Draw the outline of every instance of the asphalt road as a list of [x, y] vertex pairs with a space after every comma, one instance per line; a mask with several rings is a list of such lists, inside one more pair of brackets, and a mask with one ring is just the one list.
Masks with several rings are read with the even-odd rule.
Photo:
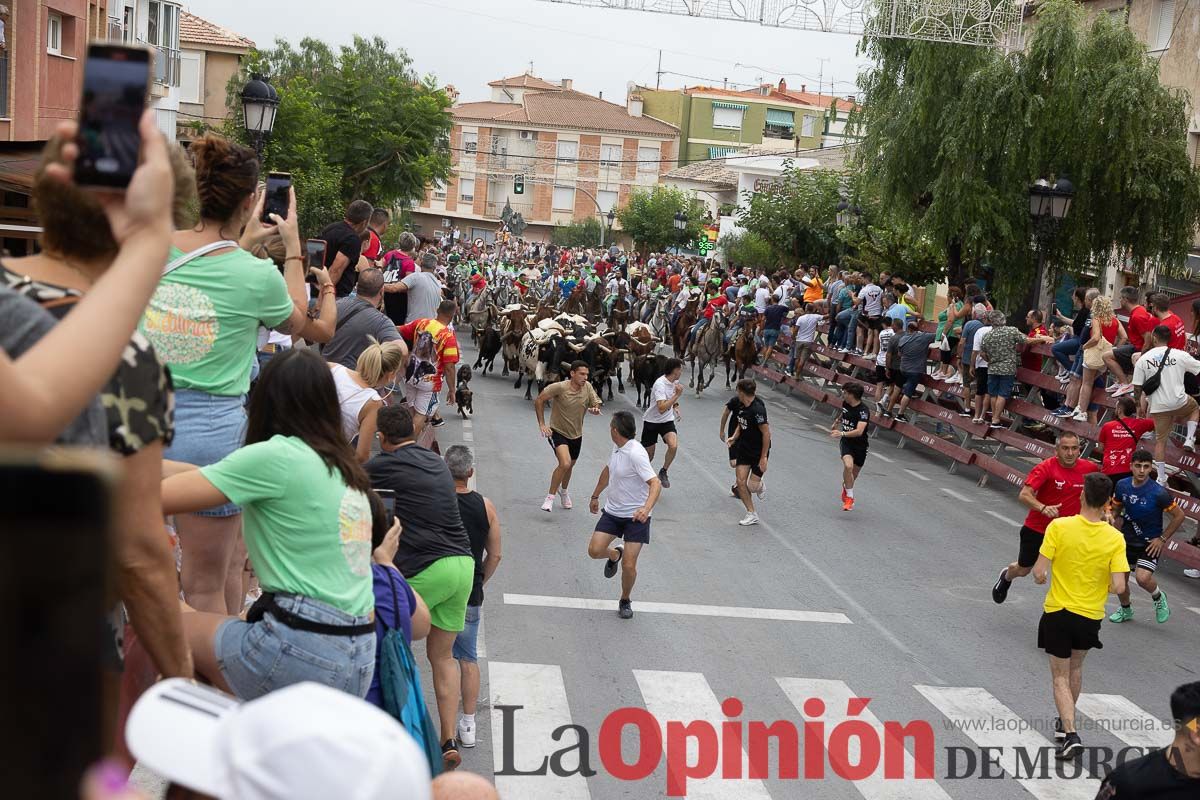
[[[1015, 557], [1022, 510], [1011, 487], [978, 488], [974, 471], [949, 475], [945, 463], [885, 436], [873, 439], [852, 512], [841, 511], [837, 444], [826, 435], [830, 414], [764, 386], [774, 443], [758, 527], [740, 528], [741, 505], [728, 494], [732, 476], [717, 434], [721, 408], [728, 396], [722, 373], [701, 399], [690, 391], [682, 397], [681, 449], [652, 520], [652, 542], [642, 552], [632, 621], [617, 618], [618, 579], [607, 580], [584, 550], [594, 522], [585, 505], [610, 451], [608, 415], [632, 407], [632, 385], [605, 405], [603, 417], [587, 417], [582, 454], [572, 484], [574, 510], [540, 511], [554, 459], [537, 428], [531, 405], [498, 374], [474, 377], [475, 417], [464, 423], [455, 414], [438, 434], [442, 447], [465, 441], [477, 455], [477, 487], [497, 504], [503, 527], [503, 562], [485, 592], [483, 694], [478, 747], [465, 751], [464, 768], [493, 776], [506, 799], [663, 797], [669, 792], [667, 757], [717, 773], [707, 780], [687, 780], [686, 796], [721, 798], [1024, 798], [1092, 800], [1099, 782], [1055, 774], [1054, 759], [1045, 760], [1054, 713], [1045, 654], [1035, 648], [1043, 589], [1027, 579], [1017, 582], [1003, 607], [993, 604], [989, 590], [999, 569]], [[1135, 622], [1102, 627], [1103, 648], [1087, 657], [1079, 726], [1086, 746], [1165, 745], [1168, 694], [1179, 684], [1200, 679], [1200, 582], [1183, 578], [1180, 566], [1165, 560], [1159, 574], [1174, 613], [1167, 624], [1156, 625], [1148, 595], [1134, 587]], [[916, 779], [912, 756], [904, 757], [904, 779], [886, 779], [882, 765], [860, 781], [838, 777], [841, 758], [860, 763], [859, 737], [891, 722], [926, 721], [933, 742], [907, 739], [907, 752], [933, 755], [933, 779]], [[757, 722], [824, 722], [830, 755], [822, 755], [820, 728], [800, 729], [800, 779], [780, 778], [797, 745], [767, 749], [768, 778], [720, 777], [749, 774], [737, 748], [748, 749]], [[707, 720], [714, 726], [692, 725], [692, 746], [685, 751], [682, 728], [670, 725], [659, 760], [652, 728], [624, 727], [622, 754], [629, 780], [620, 778], [612, 730], [601, 726], [618, 708], [649, 710], [659, 725]], [[724, 738], [719, 762], [714, 746], [699, 748], [707, 729]], [[544, 776], [510, 774], [537, 770], [547, 757], [566, 749]], [[508, 712], [511, 734], [506, 742], [498, 706], [522, 706]], [[579, 775], [580, 749], [594, 775]], [[633, 710], [624, 717], [644, 725], [649, 718]], [[888, 739], [881, 751], [898, 755], [895, 739]], [[673, 769], [676, 793], [687, 769]], [[739, 698], [743, 710], [726, 705], [725, 698]], [[837, 726], [846, 717], [869, 723]], [[865, 709], [848, 697], [871, 698]], [[810, 777], [822, 762], [825, 778]]]

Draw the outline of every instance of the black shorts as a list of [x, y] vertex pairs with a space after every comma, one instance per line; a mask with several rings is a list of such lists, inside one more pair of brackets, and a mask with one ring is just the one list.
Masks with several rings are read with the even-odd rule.
[[1185, 393], [1190, 396], [1194, 397], [1200, 395], [1200, 379], [1195, 374], [1185, 371], [1184, 378]]
[[949, 349], [940, 351], [940, 359], [942, 364], [952, 364], [955, 357], [957, 347], [960, 337], [947, 336], [947, 341]]
[[640, 442], [643, 447], [647, 448], [655, 446], [660, 436], [665, 443], [667, 433], [677, 433], [675, 422], [673, 420], [668, 422], [658, 423], [644, 421], [641, 434]]
[[648, 544], [650, 540], [650, 521], [637, 522], [630, 518], [623, 518], [615, 516], [603, 510], [594, 530], [603, 533], [622, 538], [627, 542]]
[[551, 447], [556, 450], [560, 446], [565, 446], [568, 448], [569, 456], [572, 462], [577, 461], [581, 450], [582, 437], [571, 439], [564, 436], [556, 431], [552, 431], [552, 434], [549, 440]]
[[738, 447], [733, 449], [732, 453], [732, 457], [735, 461], [737, 466], [751, 466], [751, 474], [761, 477], [763, 474], [758, 465], [763, 455], [761, 449], [757, 449], [752, 451]]
[[876, 381], [880, 384], [890, 383], [890, 379], [887, 368], [877, 364], [875, 368]]
[[983, 395], [988, 395], [988, 367], [978, 366], [974, 368], [976, 383], [976, 394]]
[[[841, 456], [851, 455], [855, 466], [860, 467], [864, 466], [868, 451], [868, 446], [866, 437], [857, 437], [851, 440], [843, 439], [839, 439], [840, 446], [839, 448]], [[861, 441], [863, 444], [856, 444]]]
[[1038, 559], [1040, 548], [1044, 540], [1044, 534], [1035, 531], [1027, 526], [1022, 526], [1020, 533], [1020, 544], [1017, 564], [1023, 568], [1032, 568]]
[[1158, 558], [1147, 556], [1146, 549], [1148, 542], [1141, 540], [1135, 542], [1126, 540], [1126, 552], [1127, 560], [1132, 570], [1142, 569], [1151, 573], [1155, 572], [1157, 568]]
[[1103, 646], [1098, 637], [1102, 621], [1082, 616], [1065, 609], [1053, 612], [1044, 612], [1039, 622], [1037, 644], [1038, 648], [1046, 651], [1049, 655], [1060, 658], [1070, 658], [1073, 651], [1085, 651], [1091, 649], [1102, 649]]
[[880, 316], [871, 316], [867, 318], [867, 330], [878, 331], [882, 330], [884, 317]]

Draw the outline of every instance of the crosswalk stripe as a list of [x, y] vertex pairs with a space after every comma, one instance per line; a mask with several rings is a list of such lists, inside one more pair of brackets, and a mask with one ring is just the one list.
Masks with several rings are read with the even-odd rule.
[[[491, 716], [494, 770], [498, 773], [504, 770], [504, 719], [499, 706], [524, 706], [514, 716], [513, 742], [509, 743], [516, 769], [524, 771], [538, 769], [545, 758], [557, 750], [575, 743], [574, 734], [568, 732], [558, 743], [552, 737], [553, 730], [572, 723], [563, 676], [559, 665], [497, 662], [488, 663], [488, 677], [492, 707]], [[531, 800], [591, 800], [586, 778], [578, 774], [561, 777], [548, 770], [544, 775], [495, 775], [495, 785], [501, 796]]]
[[1200, 607], [1187, 607], [1188, 609], [1189, 610], [1197, 614], [1200, 614]]
[[[661, 724], [666, 748], [666, 722], [708, 721], [718, 732], [722, 722], [729, 718], [722, 713], [718, 699], [702, 673], [665, 671], [633, 670], [644, 700], [646, 708]], [[761, 780], [745, 778], [721, 778], [722, 755], [718, 759], [716, 772], [709, 778], [688, 779], [686, 786], [686, 796], [692, 800], [770, 800], [770, 795]], [[698, 743], [690, 737], [687, 743], [687, 764], [697, 764]], [[748, 763], [744, 749], [741, 755], [743, 776], [748, 773]]]
[[927, 482], [931, 480], [928, 476], [926, 476], [919, 472], [909, 469], [905, 468], [903, 471], [907, 473], [911, 476], [924, 482]]
[[1078, 711], [1097, 723], [1100, 728], [1109, 732], [1127, 745], [1146, 748], [1162, 748], [1171, 741], [1173, 734], [1163, 721], [1156, 718], [1122, 695], [1081, 693], [1076, 706]]
[[1021, 523], [1008, 517], [991, 510], [985, 509], [982, 512], [1014, 527], [1019, 526]]
[[[643, 601], [638, 600], [634, 606], [637, 613], [654, 613], [783, 621], [851, 624], [851, 620], [842, 613], [783, 609], [721, 606]], [[503, 598], [505, 605], [533, 606], [614, 612], [617, 605], [610, 599], [598, 599], [504, 593]]]
[[[791, 702], [806, 720], [822, 719], [825, 724], [825, 741], [827, 746], [831, 731], [845, 719], [857, 719], [868, 722], [878, 733], [882, 749], [880, 767], [865, 779], [854, 781], [853, 785], [866, 800], [949, 800], [949, 795], [932, 779], [915, 779], [915, 758], [906, 749], [904, 760], [904, 780], [889, 780], [884, 777], [882, 763], [883, 752], [887, 751], [883, 726], [879, 719], [867, 708], [852, 717], [847, 712], [848, 701], [857, 695], [843, 681], [783, 677], [775, 679]], [[825, 703], [825, 713], [818, 717], [806, 715], [802, 705], [811, 698], [818, 698]], [[852, 740], [848, 755], [851, 764], [859, 764], [858, 740]]]
[[[1041, 750], [1053, 747], [1046, 738], [1028, 727], [1023, 720], [984, 689], [971, 687], [945, 687], [916, 685], [916, 689], [952, 723], [953, 727], [981, 747], [998, 747], [1000, 766], [1038, 800], [1094, 800], [1099, 787], [1098, 780], [1081, 778], [1070, 780], [1055, 777], [1053, 753], [1041, 754]], [[1039, 766], [1029, 775], [1030, 769], [1021, 762], [1017, 750], [1023, 750], [1030, 763], [1046, 758], [1049, 765], [1049, 778], [1041, 779]]]

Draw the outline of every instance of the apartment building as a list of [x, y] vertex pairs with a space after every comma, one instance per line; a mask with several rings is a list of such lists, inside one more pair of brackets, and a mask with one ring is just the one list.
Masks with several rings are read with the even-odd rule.
[[182, 142], [190, 142], [206, 129], [219, 127], [233, 115], [228, 107], [226, 94], [229, 81], [238, 74], [243, 57], [255, 46], [253, 41], [221, 26], [183, 10], [179, 22], [180, 66], [179, 105], [177, 120], [178, 139]]
[[445, 184], [430, 187], [423, 202], [413, 212], [421, 234], [431, 236], [458, 226], [465, 237], [491, 240], [497, 229], [500, 215], [507, 204], [528, 223], [525, 239], [548, 240], [554, 226], [603, 215], [625, 205], [633, 188], [654, 186], [677, 161], [679, 136], [677, 127], [643, 115], [641, 102], [633, 98], [625, 107], [575, 90], [570, 79], [555, 83], [527, 74], [490, 82], [491, 97], [488, 101], [461, 103], [450, 109], [455, 121], [450, 139], [454, 176]]

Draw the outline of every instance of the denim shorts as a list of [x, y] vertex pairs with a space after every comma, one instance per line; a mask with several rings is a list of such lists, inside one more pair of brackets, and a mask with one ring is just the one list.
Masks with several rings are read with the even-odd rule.
[[452, 654], [455, 659], [474, 663], [478, 660], [477, 655], [477, 640], [481, 617], [481, 606], [474, 606], [468, 605], [466, 609], [464, 629], [458, 633], [452, 648]]
[[[175, 392], [175, 438], [163, 454], [166, 459], [202, 466], [216, 463], [243, 445], [246, 432], [247, 420], [243, 396], [218, 396], [195, 390], [180, 389]], [[229, 503], [197, 512], [200, 516], [225, 517], [241, 514], [241, 507]]]
[[766, 348], [773, 348], [780, 336], [780, 329], [768, 329], [763, 331], [763, 346]]
[[988, 389], [987, 394], [994, 397], [1011, 398], [1015, 381], [1015, 376], [1011, 375], [999, 375], [989, 374], [988, 381]]
[[[293, 629], [278, 621], [272, 613], [266, 613], [260, 622], [251, 623], [235, 618], [223, 623], [216, 632], [215, 652], [219, 668], [228, 685], [240, 699], [249, 700], [290, 685], [305, 681], [312, 681], [364, 698], [370, 686], [375, 664], [376, 635], [373, 630], [359, 636], [334, 636]], [[351, 615], [320, 601], [297, 595], [277, 593], [275, 599], [279, 606], [306, 620], [328, 624], [351, 626], [371, 623], [372, 617]]]

